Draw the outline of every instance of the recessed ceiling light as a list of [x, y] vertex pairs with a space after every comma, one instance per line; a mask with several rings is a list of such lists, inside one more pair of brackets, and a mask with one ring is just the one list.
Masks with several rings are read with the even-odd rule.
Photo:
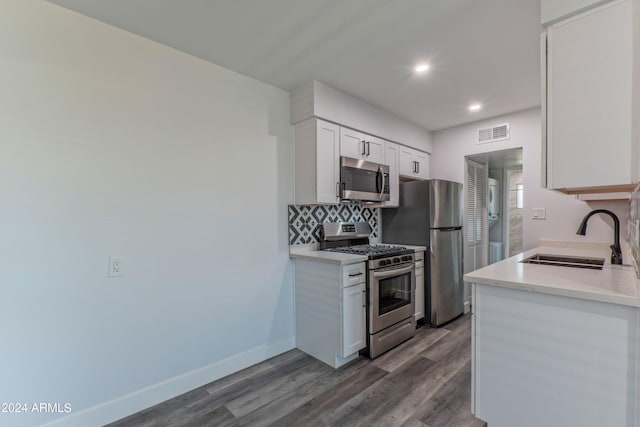
[[480, 111], [478, 110], [482, 109], [482, 105], [479, 103], [473, 103], [475, 104], [471, 104], [468, 108], [469, 111], [471, 112]]
[[420, 64], [416, 66], [415, 71], [415, 72], [420, 73], [422, 73], [428, 71], [430, 67], [428, 64]]

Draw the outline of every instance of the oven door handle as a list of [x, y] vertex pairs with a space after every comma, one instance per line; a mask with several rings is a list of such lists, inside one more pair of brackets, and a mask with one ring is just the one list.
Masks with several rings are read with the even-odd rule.
[[415, 267], [415, 263], [410, 263], [412, 264], [406, 267], [388, 270], [382, 271], [373, 271], [373, 279], [383, 279], [403, 274], [413, 271]]

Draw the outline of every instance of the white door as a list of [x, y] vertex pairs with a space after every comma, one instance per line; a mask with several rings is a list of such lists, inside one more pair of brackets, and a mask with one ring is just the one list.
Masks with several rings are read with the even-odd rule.
[[[488, 262], [488, 225], [487, 200], [488, 178], [488, 169], [487, 165], [469, 159], [465, 159], [466, 163], [465, 178], [465, 212], [464, 235], [464, 272], [467, 273], [486, 266]], [[470, 301], [470, 291], [469, 287], [465, 282], [465, 301]]]

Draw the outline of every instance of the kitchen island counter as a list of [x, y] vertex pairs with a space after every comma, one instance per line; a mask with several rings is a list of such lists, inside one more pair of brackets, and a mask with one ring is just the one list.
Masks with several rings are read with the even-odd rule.
[[[496, 286], [526, 291], [556, 295], [631, 306], [640, 308], [640, 299], [638, 293], [638, 280], [633, 265], [610, 265], [610, 248], [580, 248], [549, 246], [541, 246], [467, 274], [463, 277], [466, 282]], [[601, 258], [606, 260], [602, 270], [598, 270], [558, 266], [527, 264], [520, 261], [536, 254]]]
[[[608, 426], [638, 426], [640, 419], [640, 306], [638, 299], [638, 282], [634, 268], [628, 265], [610, 265], [610, 249], [604, 246], [588, 248], [542, 246], [465, 275], [465, 281], [472, 283], [472, 412], [493, 427], [535, 427], [543, 425], [595, 427]], [[537, 254], [606, 259], [602, 270], [524, 263], [520, 261]]]

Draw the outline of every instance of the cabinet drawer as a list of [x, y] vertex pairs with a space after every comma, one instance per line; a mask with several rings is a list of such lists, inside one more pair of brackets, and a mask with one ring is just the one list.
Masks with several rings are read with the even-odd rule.
[[415, 262], [422, 261], [424, 260], [424, 251], [416, 251], [414, 257]]
[[342, 267], [342, 286], [346, 287], [366, 282], [366, 268], [365, 263], [360, 263], [356, 264], [350, 265]]

